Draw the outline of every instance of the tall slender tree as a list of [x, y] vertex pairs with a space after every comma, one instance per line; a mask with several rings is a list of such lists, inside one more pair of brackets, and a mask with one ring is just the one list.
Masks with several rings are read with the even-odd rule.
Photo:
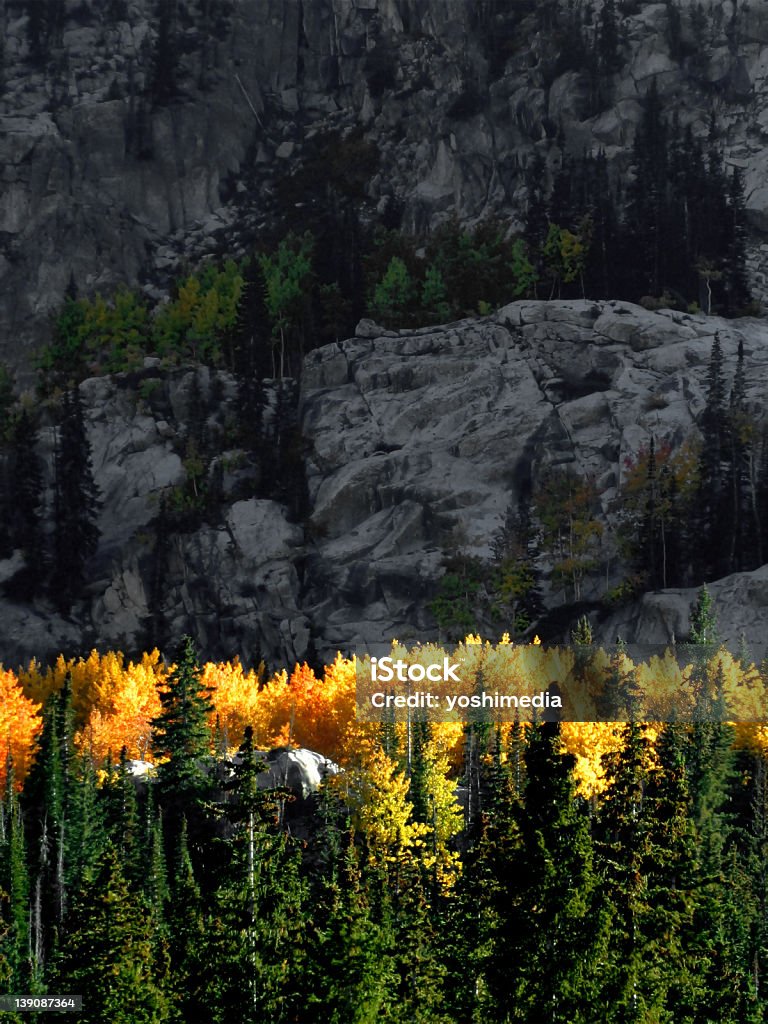
[[98, 546], [99, 531], [96, 520], [100, 503], [92, 469], [91, 450], [86, 431], [82, 401], [79, 386], [64, 394], [55, 455], [53, 562], [49, 584], [51, 595], [61, 610], [67, 612], [81, 594], [87, 578], [87, 567]]
[[37, 429], [28, 411], [23, 408], [14, 426], [11, 442], [11, 497], [10, 510], [12, 543], [23, 550], [26, 568], [13, 580], [13, 594], [28, 600], [41, 591], [47, 574], [47, 564], [43, 523], [43, 481], [41, 463], [36, 450]]
[[7, 974], [3, 981], [8, 991], [29, 991], [33, 976], [30, 949], [29, 921], [30, 901], [29, 880], [23, 819], [18, 795], [15, 790], [15, 781], [12, 761], [9, 754], [6, 775], [6, 788], [0, 812], [0, 921], [8, 929], [0, 941], [0, 958], [5, 959]]
[[209, 692], [204, 685], [195, 644], [191, 636], [187, 635], [181, 639], [176, 663], [164, 690], [160, 692], [161, 712], [152, 723], [154, 752], [160, 761], [157, 776], [157, 785], [171, 850], [176, 851], [183, 820], [188, 824], [192, 847], [199, 841], [207, 803], [213, 791], [210, 760], [212, 703]]

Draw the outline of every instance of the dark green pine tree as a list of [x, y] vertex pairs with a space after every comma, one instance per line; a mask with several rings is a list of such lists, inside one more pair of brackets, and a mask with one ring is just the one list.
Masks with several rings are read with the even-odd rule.
[[393, 939], [390, 925], [377, 908], [376, 887], [369, 873], [364, 872], [360, 862], [360, 852], [351, 835], [347, 833], [347, 841], [336, 863], [328, 866], [314, 894], [313, 936], [308, 967], [308, 994], [303, 1014], [308, 1020], [320, 1016], [330, 1024], [344, 1024], [348, 1021], [375, 1024], [392, 1008], [392, 995], [397, 981], [392, 957]]
[[639, 920], [643, 944], [655, 961], [654, 969], [645, 976], [649, 983], [646, 996], [645, 980], [641, 978], [638, 988], [639, 1000], [652, 1013], [663, 1006], [670, 1020], [695, 1019], [696, 1009], [706, 996], [702, 976], [703, 956], [706, 946], [699, 931], [698, 914], [701, 902], [701, 869], [694, 826], [690, 812], [685, 729], [677, 724], [668, 722], [655, 745], [659, 765], [649, 772], [644, 804], [646, 855], [641, 869], [647, 885], [647, 900]]
[[392, 935], [392, 966], [398, 979], [389, 996], [388, 1018], [397, 1024], [449, 1024], [454, 1008], [446, 993], [447, 968], [441, 956], [440, 930], [446, 922], [443, 903], [438, 897], [432, 875], [410, 851], [404, 856], [400, 856], [396, 871], [386, 881], [382, 892], [384, 936]]
[[588, 191], [585, 198], [584, 213], [589, 213], [592, 219], [592, 240], [589, 251], [585, 273], [587, 295], [601, 298], [622, 293], [626, 287], [620, 279], [619, 264], [620, 232], [614, 192], [608, 172], [608, 166], [605, 151], [601, 150], [594, 159], [587, 158], [588, 167], [586, 176]]
[[737, 365], [732, 386], [728, 411], [727, 437], [729, 445], [728, 460], [728, 523], [729, 527], [726, 535], [729, 539], [728, 566], [729, 571], [741, 571], [757, 565], [754, 553], [758, 534], [754, 517], [749, 513], [752, 502], [752, 475], [750, 471], [753, 459], [751, 450], [754, 443], [755, 423], [747, 408], [743, 342], [740, 338], [738, 346]]
[[89, 752], [83, 751], [74, 756], [69, 786], [70, 794], [66, 809], [65, 844], [65, 868], [64, 879], [67, 892], [72, 893], [77, 892], [87, 880], [93, 877], [98, 862], [107, 842], [107, 830], [104, 803], [100, 797], [96, 770]]
[[36, 450], [37, 430], [28, 411], [23, 408], [14, 427], [11, 443], [10, 504], [10, 529], [12, 544], [23, 551], [26, 565], [14, 578], [10, 589], [11, 596], [29, 600], [41, 591], [47, 575], [47, 566], [42, 510], [43, 481], [41, 463]]
[[305, 1019], [308, 997], [306, 951], [306, 883], [301, 874], [299, 849], [287, 835], [262, 828], [254, 833], [254, 855], [252, 872], [249, 876], [247, 831], [239, 834], [227, 851], [229, 878], [214, 893], [206, 925], [202, 981], [207, 1005], [212, 1011], [211, 1019], [216, 1024], [234, 1020], [286, 1022]]
[[160, 805], [163, 809], [168, 848], [175, 851], [184, 819], [188, 827], [194, 862], [196, 848], [204, 830], [205, 810], [213, 791], [211, 772], [211, 734], [209, 725], [213, 707], [209, 692], [203, 684], [196, 648], [192, 637], [186, 635], [181, 640], [176, 662], [165, 689], [160, 691], [161, 713], [152, 721], [153, 749], [160, 762], [157, 773], [157, 787]]
[[701, 876], [696, 925], [696, 957], [704, 994], [697, 1019], [732, 1023], [758, 1020], [752, 937], [758, 925], [757, 905], [749, 868], [751, 850], [747, 822], [741, 818], [743, 793], [747, 779], [738, 768], [733, 725], [716, 721], [692, 724], [689, 737], [687, 757], [690, 767], [692, 816], [696, 829], [697, 847]]
[[386, 709], [378, 730], [378, 741], [385, 754], [394, 760], [398, 759], [400, 752], [400, 744], [397, 732], [395, 720], [395, 708]]
[[696, 519], [699, 559], [696, 569], [700, 578], [715, 579], [727, 570], [727, 559], [724, 555], [723, 537], [727, 535], [728, 485], [727, 459], [729, 450], [728, 430], [723, 373], [723, 355], [717, 330], [713, 341], [707, 380], [707, 401], [701, 418], [702, 446], [699, 467], [699, 482], [696, 507]]
[[105, 809], [106, 829], [113, 838], [124, 874], [133, 888], [139, 887], [146, 875], [146, 858], [142, 840], [137, 793], [127, 762], [127, 749], [122, 747], [118, 764], [111, 765], [108, 780], [103, 790]]
[[29, 837], [28, 854], [33, 888], [32, 903], [32, 944], [34, 961], [39, 968], [55, 948], [63, 926], [68, 902], [68, 884], [72, 875], [69, 853], [77, 840], [75, 835], [70, 836], [75, 772], [74, 723], [70, 677], [67, 673], [62, 689], [49, 697], [43, 709], [43, 725], [34, 762], [24, 788], [22, 799]]
[[608, 788], [601, 805], [596, 832], [596, 846], [604, 880], [606, 899], [610, 904], [612, 913], [604, 974], [604, 1003], [610, 1010], [609, 1020], [620, 1024], [641, 1019], [635, 1013], [640, 997], [639, 990], [647, 973], [649, 980], [643, 1000], [646, 1005], [655, 1002], [650, 988], [657, 985], [659, 951], [647, 949], [642, 930], [643, 918], [648, 902], [647, 882], [644, 873], [647, 849], [644, 801], [649, 772], [650, 746], [638, 724], [630, 721], [624, 728], [622, 748], [605, 758], [605, 766]]
[[63, 943], [51, 970], [51, 984], [54, 991], [83, 993], [83, 1010], [79, 1019], [86, 1024], [160, 1024], [171, 1019], [169, 1001], [167, 995], [167, 963], [158, 955], [149, 910], [142, 898], [131, 891], [121, 869], [117, 851], [109, 847], [100, 859], [94, 879], [85, 883], [74, 902], [68, 919], [67, 942]]
[[723, 170], [721, 155], [714, 141], [716, 124], [713, 113], [710, 128], [709, 150], [698, 213], [698, 245], [696, 269], [700, 277], [700, 305], [707, 314], [713, 311], [713, 305], [723, 294], [721, 281], [724, 275], [725, 263], [730, 246], [729, 234], [732, 221], [728, 205], [729, 182]]
[[543, 607], [539, 585], [540, 575], [537, 565], [537, 540], [528, 504], [522, 500], [518, 505], [510, 503], [499, 530], [492, 536], [491, 549], [494, 563], [492, 580], [493, 602], [493, 611], [504, 623], [513, 640], [530, 627], [543, 612]]
[[741, 910], [746, 920], [749, 907], [753, 908], [753, 920], [748, 949], [745, 959], [749, 967], [754, 994], [757, 998], [758, 1007], [764, 1014], [768, 999], [765, 988], [768, 977], [768, 766], [762, 753], [756, 752], [748, 756], [748, 764], [743, 776], [748, 786], [739, 786], [739, 795], [744, 802], [741, 815], [744, 857], [750, 883], [751, 901]]
[[597, 705], [599, 717], [606, 721], [636, 721], [641, 718], [642, 696], [638, 693], [636, 674], [633, 668], [627, 668], [625, 661], [627, 650], [626, 644], [621, 637], [617, 637], [615, 646], [611, 653], [609, 668], [603, 689], [603, 694]]
[[670, 134], [670, 146], [668, 164], [668, 187], [667, 234], [669, 265], [666, 283], [690, 300], [699, 299], [699, 281], [694, 266], [698, 257], [698, 206], [701, 201], [702, 183], [705, 177], [705, 171], [700, 144], [694, 138], [690, 125], [683, 130], [675, 111]]
[[200, 888], [196, 880], [188, 848], [186, 822], [183, 820], [165, 917], [169, 946], [171, 969], [171, 985], [175, 1009], [182, 1021], [203, 1020], [207, 1014], [206, 994], [203, 990], [202, 977], [204, 973], [202, 954], [204, 947], [204, 911]]
[[411, 747], [409, 787], [409, 799], [413, 805], [412, 815], [414, 820], [428, 823], [429, 813], [429, 796], [426, 785], [426, 763], [425, 756], [432, 733], [431, 724], [425, 720], [417, 720], [410, 723]]
[[655, 78], [646, 96], [643, 115], [637, 129], [633, 150], [634, 178], [628, 189], [627, 228], [634, 248], [637, 271], [636, 284], [644, 293], [657, 296], [666, 282], [666, 256], [667, 174], [669, 149], [667, 127], [662, 115], [662, 109]]
[[86, 581], [88, 564], [97, 549], [99, 532], [96, 522], [99, 505], [98, 491], [93, 476], [90, 445], [86, 433], [83, 408], [79, 388], [64, 393], [55, 457], [53, 559], [48, 591], [62, 612], [68, 612], [74, 602], [81, 594]]
[[252, 729], [247, 728], [235, 770], [234, 784], [222, 812], [229, 825], [230, 836], [221, 862], [226, 865], [221, 883], [216, 891], [206, 933], [206, 959], [216, 970], [204, 972], [203, 985], [208, 1005], [216, 1004], [215, 1022], [233, 1019], [287, 1021], [300, 1019], [306, 1001], [304, 920], [306, 913], [306, 880], [301, 876], [299, 848], [288, 835], [276, 829], [285, 791], [264, 789], [257, 781], [265, 766], [254, 749]]
[[696, 645], [702, 648], [701, 655], [705, 657], [714, 652], [719, 643], [717, 616], [714, 607], [714, 602], [705, 583], [699, 590], [695, 601], [690, 609], [690, 629], [689, 640], [691, 644]]
[[577, 206], [578, 200], [575, 193], [577, 168], [578, 164], [566, 154], [562, 159], [561, 165], [554, 177], [548, 203], [548, 217], [550, 222], [561, 227], [568, 227], [575, 223], [577, 216]]
[[748, 304], [751, 300], [746, 271], [746, 209], [743, 174], [740, 168], [734, 167], [729, 185], [727, 221], [727, 245], [725, 257], [724, 284], [727, 308], [732, 313], [737, 312]]
[[487, 805], [470, 837], [470, 845], [463, 858], [463, 867], [455, 895], [443, 912], [444, 921], [442, 959], [446, 966], [446, 996], [458, 1019], [498, 1019], [499, 1008], [496, 993], [487, 989], [486, 972], [497, 970], [498, 950], [505, 940], [510, 891], [509, 868], [519, 858], [522, 839], [519, 822], [521, 802], [525, 786], [525, 751], [527, 744], [526, 729], [517, 721], [512, 727], [506, 761], [502, 760], [501, 739], [497, 728]]
[[[488, 793], [486, 801], [489, 814], [493, 818], [497, 806], [504, 806], [509, 796], [516, 793], [521, 793], [521, 787], [515, 785], [512, 779], [518, 765], [513, 765], [513, 759], [505, 749], [501, 726], [497, 722], [494, 732], [490, 766], [487, 773], [488, 779]], [[520, 728], [520, 722], [516, 720], [512, 727], [512, 732]]]
[[599, 901], [599, 879], [595, 868], [590, 828], [585, 806], [575, 797], [571, 757], [562, 752], [559, 729], [556, 723], [534, 724], [525, 757], [527, 774], [524, 806], [518, 814], [519, 843], [513, 847], [503, 876], [498, 882], [500, 896], [496, 931], [484, 964], [481, 988], [486, 994], [483, 1019], [491, 1021], [545, 1021], [554, 1024], [578, 1024], [600, 1018], [606, 942], [605, 916]]
[[5, 963], [5, 976], [1, 979], [6, 991], [19, 993], [31, 991], [33, 976], [30, 951], [29, 920], [29, 878], [27, 866], [24, 826], [19, 800], [15, 790], [15, 782], [12, 761], [9, 754], [6, 764], [6, 789], [0, 812], [0, 972]]
[[169, 899], [169, 888], [162, 819], [162, 815], [156, 805], [154, 786], [149, 786], [147, 790], [141, 820], [142, 849], [149, 853], [145, 856], [141, 890], [146, 901], [150, 907], [155, 931], [161, 937], [165, 932], [167, 907]]

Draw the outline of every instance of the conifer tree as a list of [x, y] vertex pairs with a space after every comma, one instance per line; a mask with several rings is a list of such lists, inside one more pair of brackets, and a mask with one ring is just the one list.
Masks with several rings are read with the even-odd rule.
[[[96, 769], [89, 751], [80, 751], [74, 757], [69, 786], [70, 794], [66, 814], [65, 883], [69, 893], [78, 892], [85, 880], [93, 877], [100, 856], [105, 848], [107, 833], [103, 802], [99, 797]], [[134, 852], [134, 870], [136, 856]]]
[[203, 684], [197, 653], [193, 639], [188, 634], [181, 639], [175, 667], [168, 678], [167, 687], [160, 693], [161, 713], [152, 723], [154, 752], [158, 758], [163, 758], [157, 771], [157, 786], [172, 849], [178, 841], [182, 820], [186, 818], [192, 843], [196, 844], [206, 802], [212, 793], [212, 782], [209, 770], [211, 738], [209, 724], [212, 713], [212, 704], [209, 692]]
[[455, 895], [446, 908], [442, 957], [447, 967], [446, 990], [449, 1002], [460, 1019], [475, 1019], [475, 1014], [486, 1015], [489, 1020], [498, 1020], [497, 995], [487, 989], [486, 971], [495, 970], [499, 947], [505, 942], [509, 905], [509, 872], [519, 856], [522, 839], [519, 819], [525, 783], [524, 759], [527, 742], [525, 731], [517, 721], [512, 727], [507, 762], [503, 762], [500, 730], [496, 730], [490, 790], [486, 809], [469, 838], [470, 844], [463, 858], [463, 869], [458, 881]]
[[62, 689], [50, 696], [43, 709], [43, 727], [39, 738], [38, 751], [23, 792], [23, 801], [29, 829], [29, 861], [34, 882], [33, 911], [33, 958], [41, 965], [54, 949], [63, 924], [68, 901], [67, 887], [71, 877], [70, 852], [77, 838], [70, 835], [75, 767], [74, 734], [74, 712], [72, 704], [71, 677], [67, 672]]
[[389, 995], [389, 1015], [396, 1024], [446, 1024], [451, 1018], [452, 1005], [447, 1001], [445, 993], [446, 968], [439, 953], [439, 929], [438, 903], [431, 880], [415, 857], [401, 858], [395, 888], [388, 886], [386, 890], [387, 905], [384, 920], [392, 936], [392, 959], [397, 981]]
[[605, 954], [605, 926], [598, 902], [598, 884], [588, 820], [574, 796], [571, 757], [562, 754], [557, 724], [534, 725], [526, 754], [525, 804], [519, 815], [520, 842], [508, 864], [496, 935], [484, 968], [484, 982], [488, 992], [488, 1016], [489, 1020], [545, 1020], [555, 1022], [587, 1022], [599, 1016], [602, 977], [599, 965]]
[[494, 571], [492, 584], [494, 605], [492, 611], [503, 621], [513, 641], [539, 617], [543, 609], [539, 585], [539, 572], [536, 565], [536, 537], [527, 503], [521, 503], [517, 506], [510, 504], [507, 509], [502, 524], [491, 540], [491, 549], [494, 561]]
[[142, 891], [145, 899], [150, 907], [154, 927], [157, 934], [164, 934], [166, 912], [169, 899], [169, 888], [162, 820], [162, 814], [155, 805], [153, 792], [155, 787], [150, 787], [147, 792], [145, 813], [144, 846], [150, 853], [144, 870]]
[[12, 544], [22, 549], [25, 559], [25, 569], [13, 580], [13, 595], [27, 600], [40, 592], [47, 570], [42, 510], [43, 483], [41, 465], [36, 449], [36, 429], [27, 409], [22, 409], [14, 428], [11, 442], [12, 460], [11, 479], [12, 495], [10, 507]]
[[692, 1018], [705, 995], [702, 972], [706, 956], [706, 944], [700, 932], [701, 892], [701, 867], [700, 851], [690, 811], [690, 777], [686, 760], [686, 738], [684, 728], [676, 723], [666, 723], [656, 746], [658, 765], [650, 774], [646, 795], [648, 854], [646, 865], [649, 902], [642, 921], [645, 940], [664, 964], [664, 969], [657, 972], [658, 991], [672, 1020]]
[[750, 882], [750, 889], [754, 910], [753, 925], [746, 959], [750, 973], [754, 992], [760, 999], [759, 1005], [765, 1006], [764, 982], [768, 974], [768, 767], [762, 753], [753, 753], [749, 759], [749, 765], [745, 775], [748, 787], [739, 787], [742, 797], [745, 789], [748, 795], [743, 820], [744, 859]]
[[327, 876], [318, 894], [319, 904], [314, 920], [317, 931], [312, 959], [309, 966], [310, 993], [304, 1012], [310, 1017], [320, 1011], [330, 1024], [354, 1021], [364, 1024], [374, 1024], [391, 1005], [391, 994], [395, 984], [395, 973], [392, 961], [392, 937], [387, 925], [376, 912], [374, 887], [360, 864], [360, 852], [349, 834], [335, 870]]
[[717, 617], [714, 608], [713, 600], [705, 583], [698, 591], [697, 598], [690, 610], [690, 643], [701, 646], [707, 651], [714, 651], [719, 642]]
[[747, 777], [739, 770], [732, 726], [722, 722], [696, 723], [691, 726], [687, 758], [690, 765], [692, 817], [696, 830], [701, 877], [696, 929], [697, 965], [705, 991], [700, 1012], [717, 1021], [757, 1021], [759, 1016], [754, 968], [754, 936], [759, 927], [759, 912], [750, 865], [753, 850], [748, 823], [749, 814], [742, 816]]
[[429, 817], [429, 801], [427, 769], [428, 749], [432, 733], [430, 722], [417, 720], [410, 723], [411, 741], [411, 749], [408, 797], [412, 804], [412, 814], [415, 820], [422, 822], [427, 822]]
[[699, 469], [699, 487], [697, 505], [697, 525], [701, 552], [699, 570], [707, 578], [717, 578], [725, 568], [722, 540], [726, 530], [728, 501], [727, 476], [727, 458], [729, 446], [723, 373], [723, 356], [718, 332], [715, 332], [707, 378], [707, 402], [701, 419], [702, 447]]
[[393, 256], [381, 280], [376, 284], [371, 303], [371, 309], [375, 316], [382, 318], [386, 324], [395, 327], [402, 326], [407, 322], [416, 293], [416, 286], [406, 264], [400, 256]]
[[125, 746], [121, 749], [119, 762], [111, 767], [108, 782], [104, 789], [106, 824], [109, 831], [114, 837], [122, 868], [128, 882], [137, 888], [145, 876], [146, 870], [145, 860], [142, 849], [142, 837], [140, 833], [139, 810], [135, 785], [132, 779], [127, 762], [127, 751]]
[[272, 377], [282, 380], [286, 372], [298, 375], [297, 362], [303, 357], [305, 336], [305, 318], [307, 311], [306, 295], [313, 278], [312, 260], [314, 247], [314, 238], [308, 231], [299, 237], [290, 232], [279, 244], [275, 253], [263, 253], [257, 258], [262, 274], [266, 310], [272, 323]]
[[[177, 849], [173, 874], [168, 894], [169, 898], [164, 918], [167, 930], [171, 970], [171, 985], [174, 996], [174, 1003], [181, 1020], [196, 1020], [205, 1017], [207, 1010], [202, 974], [202, 958], [205, 934], [204, 905], [191, 861], [187, 839], [186, 819], [182, 823]], [[161, 934], [167, 933], [164, 927]]]
[[242, 834], [230, 849], [229, 878], [215, 892], [205, 934], [203, 982], [206, 1002], [216, 1024], [236, 1019], [287, 1022], [302, 1018], [307, 1001], [305, 932], [306, 884], [300, 874], [298, 850], [284, 833], [276, 834], [261, 828], [258, 834], [251, 876]]
[[750, 295], [746, 270], [746, 209], [743, 174], [741, 168], [735, 166], [729, 183], [727, 223], [727, 247], [725, 257], [724, 285], [726, 294], [727, 305], [730, 312], [737, 312], [750, 301]]
[[53, 561], [49, 587], [52, 597], [62, 611], [67, 612], [81, 593], [87, 578], [88, 562], [97, 549], [99, 534], [96, 519], [99, 505], [98, 492], [93, 476], [90, 445], [86, 433], [80, 388], [76, 387], [64, 394], [55, 458]]
[[645, 831], [645, 797], [649, 768], [649, 745], [637, 723], [631, 722], [625, 727], [622, 748], [606, 760], [607, 793], [601, 809], [597, 833], [597, 846], [606, 881], [606, 895], [613, 910], [605, 972], [605, 997], [616, 1021], [636, 1020], [632, 1015], [641, 997], [645, 1004], [653, 1004], [654, 996], [639, 994], [644, 974], [652, 971], [654, 980], [658, 972], [658, 952], [646, 948], [642, 928], [648, 897], [644, 873], [647, 851]]
[[6, 990], [20, 992], [29, 991], [32, 978], [32, 965], [30, 961], [29, 910], [29, 878], [27, 865], [24, 826], [20, 804], [15, 788], [13, 765], [9, 754], [6, 775], [6, 788], [0, 813], [0, 928], [5, 925], [6, 931], [0, 943], [7, 973], [3, 980]]
[[158, 960], [148, 909], [141, 898], [131, 892], [121, 869], [116, 851], [112, 847], [102, 855], [95, 877], [84, 885], [74, 902], [68, 922], [67, 941], [62, 946], [52, 970], [52, 979], [57, 991], [84, 993], [82, 1019], [87, 1024], [159, 1024], [170, 1019], [170, 1010], [165, 988], [167, 981], [167, 965]]
[[265, 790], [257, 781], [265, 766], [254, 749], [252, 728], [247, 727], [227, 800], [218, 810], [228, 823], [229, 836], [225, 863], [217, 873], [218, 879], [204, 941], [204, 959], [215, 962], [215, 971], [204, 970], [200, 990], [208, 1004], [217, 1004], [213, 1020], [247, 1019], [294, 1020], [307, 998], [302, 982], [306, 954], [303, 936], [303, 918], [307, 884], [300, 874], [298, 850], [286, 834], [275, 829], [279, 819], [279, 807], [287, 795], [284, 790]]
[[755, 424], [747, 409], [746, 402], [746, 383], [743, 342], [740, 338], [738, 346], [737, 364], [732, 387], [727, 415], [728, 463], [729, 478], [728, 483], [729, 494], [727, 519], [729, 527], [727, 535], [730, 539], [728, 555], [728, 568], [733, 572], [751, 567], [755, 562], [753, 551], [756, 545], [758, 524], [750, 513], [753, 457], [752, 450], [755, 438]]
[[633, 162], [635, 166], [635, 177], [630, 186], [627, 215], [628, 225], [637, 247], [637, 258], [644, 289], [649, 294], [659, 296], [665, 273], [665, 244], [664, 231], [666, 207], [666, 189], [668, 146], [668, 131], [662, 116], [662, 110], [655, 77], [646, 95], [643, 116], [637, 129], [633, 151]]

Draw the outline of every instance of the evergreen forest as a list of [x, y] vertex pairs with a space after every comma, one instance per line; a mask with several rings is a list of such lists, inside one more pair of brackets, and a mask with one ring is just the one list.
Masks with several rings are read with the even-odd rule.
[[[765, 1019], [768, 736], [764, 725], [732, 725], [703, 712], [691, 723], [589, 722], [363, 723], [355, 717], [355, 664], [339, 656], [318, 678], [306, 664], [271, 676], [234, 662], [200, 664], [193, 639], [184, 637], [171, 664], [154, 651], [133, 662], [116, 652], [1, 673], [4, 755], [0, 848], [0, 975], [4, 992], [83, 995], [83, 1022], [425, 1022], [757, 1022]], [[737, 683], [762, 694], [766, 667], [719, 647], [713, 606], [704, 589], [692, 613], [692, 639], [701, 655], [682, 675], [710, 708]], [[269, 762], [262, 751], [310, 746], [336, 761], [319, 790], [303, 797], [286, 785], [258, 783]], [[659, 671], [619, 653], [601, 662], [610, 685], [628, 690]], [[470, 635], [463, 647], [488, 674], [495, 651], [511, 648], [508, 636], [496, 648]], [[591, 637], [584, 621], [567, 656], [579, 659]]]

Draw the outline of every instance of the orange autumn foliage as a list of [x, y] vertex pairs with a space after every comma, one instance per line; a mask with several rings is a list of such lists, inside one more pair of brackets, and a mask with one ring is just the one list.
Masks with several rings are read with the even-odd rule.
[[126, 663], [122, 651], [100, 653], [94, 650], [87, 658], [67, 659], [60, 655], [54, 665], [43, 669], [34, 661], [18, 675], [26, 696], [42, 705], [51, 694], [60, 690], [68, 672], [71, 679], [72, 697], [75, 714], [75, 743], [80, 748], [89, 750], [95, 762], [100, 763], [108, 757], [116, 759], [124, 745], [130, 758], [145, 758], [149, 748], [151, 720], [160, 712], [158, 688], [168, 674], [157, 649], [143, 654], [140, 661]]
[[25, 696], [14, 672], [0, 668], [0, 786], [6, 786], [8, 761], [11, 758], [17, 788], [20, 788], [30, 767], [34, 745], [42, 726], [40, 714], [40, 706]]
[[79, 747], [88, 749], [96, 763], [101, 763], [108, 758], [113, 761], [119, 756], [121, 749], [125, 746], [128, 758], [148, 759], [151, 741], [151, 722], [159, 714], [161, 707], [157, 686], [166, 679], [166, 671], [158, 651], [154, 650], [151, 654], [144, 654], [139, 663], [129, 662], [120, 674], [110, 672], [97, 690], [94, 703], [83, 726], [75, 735], [75, 742]]
[[209, 689], [215, 710], [213, 719], [219, 718], [219, 727], [227, 747], [237, 747], [242, 741], [245, 728], [249, 724], [254, 727], [255, 736], [259, 736], [256, 724], [258, 713], [259, 695], [263, 672], [263, 663], [258, 671], [246, 670], [236, 657], [232, 662], [213, 663], [209, 662], [203, 666], [201, 680], [203, 685]]
[[[77, 744], [99, 764], [109, 757], [115, 761], [124, 745], [130, 758], [150, 758], [151, 721], [161, 711], [158, 694], [171, 672], [156, 650], [128, 663], [122, 652], [92, 653], [85, 658], [69, 659], [60, 656], [50, 668], [33, 662], [17, 674], [0, 669], [0, 772], [9, 749], [19, 782], [24, 779], [34, 755], [35, 740], [40, 731], [40, 708], [48, 696], [61, 688], [68, 673], [71, 677]], [[322, 753], [346, 768], [366, 765], [373, 756], [379, 732], [377, 723], [356, 720], [356, 661], [339, 655], [318, 675], [305, 663], [265, 678], [263, 664], [256, 670], [245, 668], [238, 660], [202, 665], [202, 681], [212, 695], [211, 729], [217, 724], [225, 745], [232, 749], [240, 745], [246, 725], [253, 726], [255, 743], [263, 749], [281, 745], [304, 746]], [[768, 682], [756, 666], [744, 667], [723, 649], [712, 656], [706, 672], [712, 686], [716, 680], [735, 711], [737, 744], [768, 756], [768, 726], [758, 723], [768, 689]], [[621, 745], [621, 728], [609, 723], [567, 722], [563, 725], [563, 746], [576, 757], [575, 776], [580, 794], [598, 799], [606, 785], [603, 757]], [[486, 684], [495, 684], [497, 675], [510, 661], [525, 691], [540, 684], [525, 666], [524, 651], [504, 641], [495, 647], [471, 636], [462, 646], [468, 665], [482, 667]], [[663, 704], [669, 690], [679, 701], [692, 666], [680, 667], [668, 657], [632, 667], [638, 683]], [[460, 774], [465, 744], [464, 725], [456, 721], [436, 724], [433, 733], [450, 765], [451, 778]], [[556, 650], [544, 667], [551, 675]]]
[[285, 670], [276, 673], [260, 688], [260, 674], [244, 672], [239, 662], [204, 666], [203, 682], [212, 688], [212, 696], [220, 727], [225, 732], [229, 744], [235, 746], [241, 742], [245, 725], [253, 726], [255, 743], [262, 748], [284, 745], [300, 746], [319, 751], [342, 764], [346, 764], [372, 731], [370, 726], [356, 722], [355, 685], [355, 662], [338, 654], [334, 662], [326, 666], [322, 678], [318, 678], [307, 664], [296, 665], [290, 676]]

